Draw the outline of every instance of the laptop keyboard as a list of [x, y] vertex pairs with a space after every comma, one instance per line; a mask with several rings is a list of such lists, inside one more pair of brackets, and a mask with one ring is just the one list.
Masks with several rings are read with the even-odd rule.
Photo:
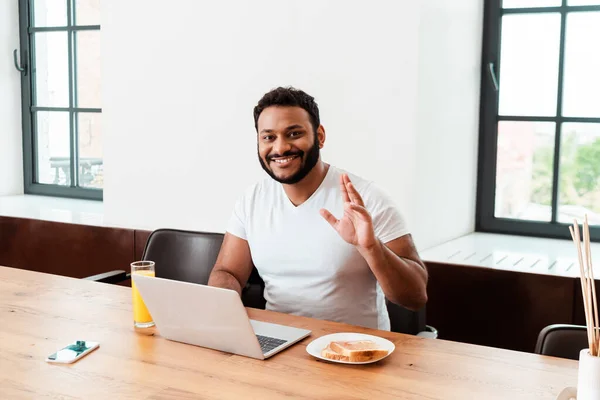
[[283, 340], [275, 338], [259, 335], [257, 333], [256, 337], [257, 337], [262, 350], [263, 354], [265, 354], [279, 346], [287, 342], [286, 340]]

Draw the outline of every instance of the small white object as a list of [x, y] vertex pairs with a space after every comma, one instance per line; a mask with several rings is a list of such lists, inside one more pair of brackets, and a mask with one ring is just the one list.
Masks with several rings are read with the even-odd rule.
[[[347, 333], [336, 333], [323, 336], [316, 339], [307, 345], [306, 351], [311, 355], [317, 358], [325, 361], [346, 364], [370, 364], [381, 360], [389, 356], [395, 349], [395, 345], [389, 340], [373, 335], [345, 332]], [[370, 340], [376, 343], [379, 347], [388, 351], [387, 355], [378, 359], [375, 359], [363, 362], [353, 362], [338, 360], [334, 360], [326, 358], [321, 355], [322, 350], [326, 348], [331, 341], [357, 341], [359, 340]]]
[[434, 327], [427, 325], [426, 324], [425, 330], [418, 333], [416, 336], [431, 339], [437, 339], [438, 337], [438, 331]]
[[580, 400], [595, 400], [600, 399], [600, 357], [595, 357], [590, 354], [589, 349], [584, 349], [580, 351], [578, 374], [577, 399]]
[[557, 400], [577, 400], [577, 392], [576, 388], [570, 387], [566, 387], [568, 388], [563, 389], [557, 398]]

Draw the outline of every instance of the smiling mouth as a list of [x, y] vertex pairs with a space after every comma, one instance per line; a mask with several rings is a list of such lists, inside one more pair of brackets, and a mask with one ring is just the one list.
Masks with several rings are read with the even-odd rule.
[[282, 166], [288, 165], [290, 163], [294, 160], [300, 156], [294, 155], [294, 156], [284, 157], [279, 158], [275, 158], [271, 159], [271, 161], [276, 163], [277, 165]]

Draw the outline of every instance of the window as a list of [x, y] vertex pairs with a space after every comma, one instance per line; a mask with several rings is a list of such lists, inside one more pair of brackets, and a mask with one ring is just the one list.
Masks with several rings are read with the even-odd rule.
[[102, 199], [103, 177], [103, 157], [101, 123], [101, 97], [100, 76], [101, 72], [100, 47], [100, 0], [19, 0], [20, 24], [20, 65], [22, 77], [23, 146], [24, 154], [24, 183], [25, 193], [91, 199]]
[[600, 73], [600, 49], [597, 44], [600, 37], [600, 0], [487, 0], [485, 5], [478, 187], [477, 212], [477, 230], [482, 231], [564, 238], [570, 238], [568, 227], [576, 217], [581, 224], [586, 213], [590, 223], [590, 234], [593, 240], [600, 240]]

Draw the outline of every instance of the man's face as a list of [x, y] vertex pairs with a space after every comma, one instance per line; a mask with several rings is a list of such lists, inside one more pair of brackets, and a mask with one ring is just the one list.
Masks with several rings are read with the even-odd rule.
[[274, 179], [283, 184], [294, 184], [299, 182], [312, 170], [319, 160], [321, 147], [324, 140], [324, 134], [321, 126], [315, 133], [311, 124], [309, 114], [303, 109], [299, 107], [288, 107], [272, 106], [263, 110], [258, 119], [258, 155], [262, 168]]

